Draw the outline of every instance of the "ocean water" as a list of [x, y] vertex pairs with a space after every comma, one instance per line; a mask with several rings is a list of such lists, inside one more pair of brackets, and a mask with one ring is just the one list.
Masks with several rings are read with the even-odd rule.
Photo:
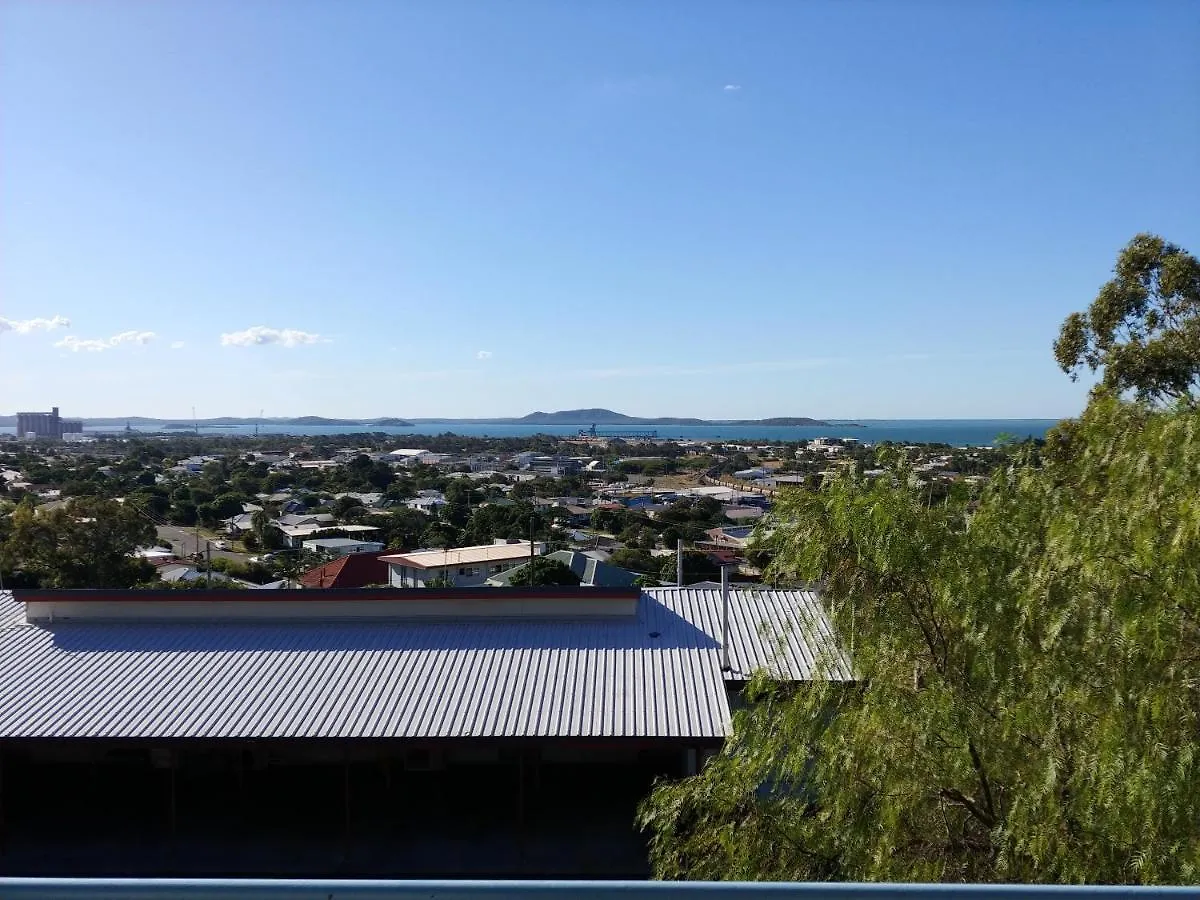
[[[956, 446], [990, 446], [1001, 435], [1041, 438], [1059, 420], [1049, 419], [933, 419], [929, 420], [858, 420], [855, 424], [837, 423], [826, 426], [648, 426], [632, 430], [654, 430], [659, 438], [687, 440], [722, 440], [735, 443], [768, 440], [794, 441], [819, 437], [854, 438], [864, 442], [944, 443]], [[477, 437], [516, 437], [540, 434], [574, 436], [586, 425], [483, 424], [464, 422], [446, 422], [435, 424], [419, 424], [409, 427], [327, 426], [292, 426], [265, 424], [258, 426], [259, 436], [284, 435], [302, 436], [343, 435], [373, 431], [396, 436], [454, 434]], [[200, 428], [200, 435], [254, 435], [255, 426], [247, 425], [228, 428]], [[92, 433], [112, 433], [124, 430], [113, 426], [85, 428]], [[158, 427], [134, 426], [134, 432], [156, 432]], [[619, 426], [598, 426], [597, 431], [619, 430]], [[183, 435], [190, 431], [172, 429], [165, 433]], [[0, 428], [0, 433], [13, 433], [15, 428]]]

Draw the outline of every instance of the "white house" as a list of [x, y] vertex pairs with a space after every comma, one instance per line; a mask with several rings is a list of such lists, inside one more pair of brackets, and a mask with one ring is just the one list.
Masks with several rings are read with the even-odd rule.
[[[491, 544], [449, 549], [423, 550], [380, 557], [389, 567], [389, 585], [396, 587], [425, 587], [431, 581], [447, 579], [456, 587], [482, 586], [491, 577], [529, 558], [531, 554], [530, 541], [509, 541], [499, 540]], [[532, 549], [534, 556], [545, 552], [545, 544], [535, 543]]]
[[329, 554], [334, 558], [357, 553], [370, 553], [381, 552], [384, 548], [384, 544], [380, 542], [365, 541], [348, 538], [317, 538], [303, 541], [301, 547], [307, 550]]
[[314, 539], [323, 532], [334, 531], [340, 531], [348, 534], [355, 533], [364, 535], [379, 531], [378, 527], [358, 524], [348, 524], [326, 523], [324, 524], [287, 525], [276, 525], [277, 529], [284, 535], [290, 547], [297, 548], [302, 547], [302, 542], [308, 539]]
[[417, 497], [404, 501], [404, 505], [410, 508], [424, 513], [429, 514], [437, 507], [446, 505], [447, 501], [441, 492], [433, 490], [423, 490], [419, 492]]

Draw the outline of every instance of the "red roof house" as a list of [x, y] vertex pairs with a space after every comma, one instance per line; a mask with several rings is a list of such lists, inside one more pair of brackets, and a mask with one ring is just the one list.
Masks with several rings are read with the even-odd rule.
[[370, 585], [382, 585], [388, 583], [388, 567], [380, 558], [384, 553], [350, 553], [306, 571], [299, 580], [304, 588], [361, 588]]

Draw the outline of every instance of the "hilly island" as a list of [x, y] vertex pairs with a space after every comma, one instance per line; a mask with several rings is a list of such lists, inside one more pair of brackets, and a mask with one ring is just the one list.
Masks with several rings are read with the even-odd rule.
[[[621, 426], [829, 426], [829, 421], [807, 417], [776, 417], [760, 419], [709, 419], [682, 417], [635, 417], [603, 408], [586, 408], [550, 412], [536, 411], [520, 417], [472, 418], [454, 418], [446, 417], [416, 418], [380, 417], [359, 419], [322, 417], [309, 415], [294, 417], [263, 417], [165, 418], [137, 416], [81, 417], [85, 425], [94, 427], [134, 425], [141, 427], [156, 426], [178, 428], [199, 426], [212, 428], [263, 425], [285, 426], [378, 427], [408, 427], [417, 424], [540, 425]], [[0, 427], [16, 425], [16, 417], [12, 415], [0, 416]]]

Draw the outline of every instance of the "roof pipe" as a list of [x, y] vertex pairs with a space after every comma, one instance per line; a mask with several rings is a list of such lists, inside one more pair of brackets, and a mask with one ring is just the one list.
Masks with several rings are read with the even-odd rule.
[[729, 566], [723, 564], [720, 569], [722, 605], [722, 637], [721, 641], [722, 649], [722, 671], [731, 671], [729, 643], [730, 635], [729, 623], [730, 617], [730, 601]]
[[677, 539], [676, 560], [676, 587], [683, 587], [683, 577], [684, 567], [683, 562], [684, 556], [683, 541], [682, 537]]

